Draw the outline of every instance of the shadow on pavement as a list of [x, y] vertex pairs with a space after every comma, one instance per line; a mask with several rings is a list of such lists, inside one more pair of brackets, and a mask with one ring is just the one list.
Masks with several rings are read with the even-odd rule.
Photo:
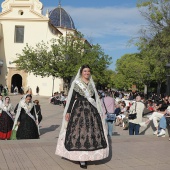
[[151, 131], [151, 135], [153, 131], [154, 132], [156, 130], [153, 124], [153, 121], [151, 121], [144, 130], [141, 131], [139, 135], [145, 135], [146, 131], [149, 130]]
[[117, 132], [115, 132], [111, 135], [114, 136], [119, 136], [121, 135]]
[[46, 128], [42, 128], [42, 130], [40, 127], [40, 135], [42, 135], [49, 132], [54, 131], [60, 126], [58, 125], [51, 125], [51, 126]]
[[109, 156], [106, 158], [102, 160], [96, 161], [92, 161], [87, 163], [90, 165], [95, 165], [93, 164], [97, 165], [104, 164], [110, 161], [111, 161], [112, 157], [112, 138], [110, 137], [108, 137], [109, 149]]

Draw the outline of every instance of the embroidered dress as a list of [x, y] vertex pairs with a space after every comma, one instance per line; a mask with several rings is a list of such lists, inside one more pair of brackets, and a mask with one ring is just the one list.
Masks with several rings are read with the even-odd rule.
[[21, 104], [21, 108], [20, 113], [18, 120], [19, 123], [20, 121], [19, 127], [18, 125], [17, 133], [16, 135], [17, 139], [38, 139], [39, 137], [38, 129], [36, 123], [36, 119], [38, 118], [36, 118], [34, 106], [33, 106], [30, 102], [28, 106], [25, 102]]
[[6, 140], [4, 139], [10, 139], [11, 134], [13, 125], [14, 121], [13, 123], [13, 118], [11, 112], [13, 112], [13, 108], [10, 103], [9, 105], [2, 104], [1, 106], [0, 123], [0, 139]]
[[[101, 118], [101, 116], [98, 111], [96, 107], [95, 107], [90, 103], [86, 97], [85, 92], [84, 90], [80, 88], [78, 84], [75, 84], [74, 87], [70, 103], [68, 108], [67, 113], [70, 113], [70, 119], [66, 128], [64, 132], [60, 134], [58, 141], [56, 152], [56, 154], [71, 160], [78, 161], [88, 161], [99, 160], [103, 159], [107, 157], [109, 152], [107, 139], [104, 122]], [[79, 80], [88, 91], [89, 95], [94, 99], [95, 99], [95, 94], [94, 89], [91, 83], [88, 84], [88, 85], [84, 83], [80, 78]]]

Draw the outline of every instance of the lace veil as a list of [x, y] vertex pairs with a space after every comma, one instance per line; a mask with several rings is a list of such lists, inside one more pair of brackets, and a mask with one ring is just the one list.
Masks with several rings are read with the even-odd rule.
[[17, 130], [19, 128], [15, 125], [17, 125], [17, 122], [20, 115], [21, 107], [21, 103], [24, 102], [27, 94], [25, 95], [24, 95], [21, 99], [18, 104], [17, 113], [16, 113], [14, 122], [13, 126], [12, 130], [13, 129]]

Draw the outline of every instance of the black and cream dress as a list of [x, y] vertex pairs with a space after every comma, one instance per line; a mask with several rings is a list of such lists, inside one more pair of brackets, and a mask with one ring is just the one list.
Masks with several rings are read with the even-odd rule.
[[[103, 159], [108, 156], [108, 146], [106, 138], [106, 133], [105, 135], [102, 121], [101, 116], [98, 112], [97, 108], [92, 105], [87, 99], [82, 89], [76, 84], [75, 84], [72, 95], [70, 103], [68, 108], [67, 113], [70, 113], [70, 118], [66, 129], [65, 138], [61, 139], [58, 140], [58, 144], [56, 152], [56, 154], [69, 159], [71, 160], [84, 161], [90, 161]], [[87, 89], [91, 97], [95, 99], [95, 95], [92, 84], [87, 84], [80, 80]], [[62, 143], [63, 141], [64, 145]]]
[[[20, 114], [19, 115], [18, 122], [20, 122], [19, 127], [18, 125], [17, 133], [16, 135], [17, 139], [38, 139], [39, 137], [38, 128], [36, 123], [37, 119], [35, 111], [34, 106], [32, 103], [26, 104], [24, 101], [21, 106]], [[30, 110], [29, 113], [28, 115], [28, 110]]]

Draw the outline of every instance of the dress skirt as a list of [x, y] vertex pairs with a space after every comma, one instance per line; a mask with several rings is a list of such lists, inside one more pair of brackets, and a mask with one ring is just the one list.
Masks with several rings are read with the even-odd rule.
[[34, 120], [27, 114], [25, 114], [24, 117], [20, 123], [20, 126], [19, 124], [18, 129], [16, 135], [17, 139], [38, 139], [39, 137], [38, 129], [36, 124]]
[[96, 108], [84, 98], [85, 99], [81, 98], [77, 99], [73, 107], [67, 127], [63, 134], [60, 134], [56, 150], [56, 154], [71, 160], [78, 161], [89, 161], [100, 160], [105, 158], [108, 157], [109, 149], [106, 132], [105, 129], [104, 121], [102, 121], [101, 117]]
[[10, 139], [10, 138], [12, 131], [13, 123], [14, 123], [11, 117], [4, 111], [2, 111], [2, 114], [0, 116], [0, 139], [4, 140], [6, 139]]

